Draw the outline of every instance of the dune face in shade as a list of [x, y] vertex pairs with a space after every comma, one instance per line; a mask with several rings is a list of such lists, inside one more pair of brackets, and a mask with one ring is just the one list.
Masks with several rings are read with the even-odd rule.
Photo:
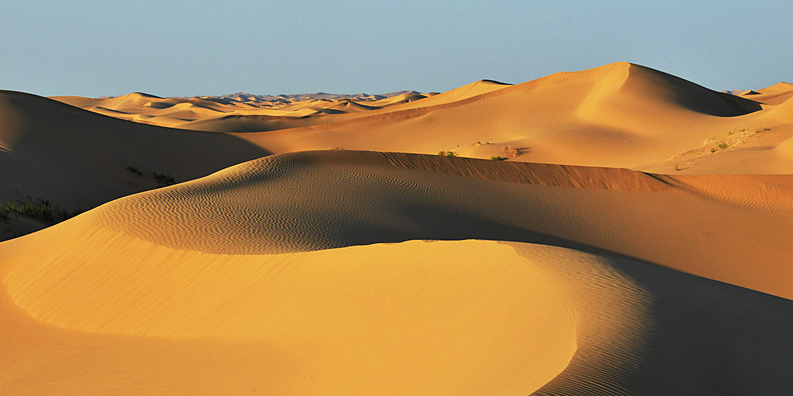
[[793, 110], [793, 85], [782, 83], [760, 90], [720, 93], [647, 67], [621, 62], [583, 71], [559, 73], [513, 86], [485, 79], [444, 93], [258, 95], [244, 94], [169, 99], [139, 92], [113, 98], [43, 97], [16, 92], [0, 91], [0, 241], [0, 395], [505, 395], [787, 395], [793, 387], [793, 265]]

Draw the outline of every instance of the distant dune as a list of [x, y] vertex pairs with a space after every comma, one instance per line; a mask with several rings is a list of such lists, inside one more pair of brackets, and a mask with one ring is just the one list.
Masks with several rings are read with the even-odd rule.
[[718, 92], [644, 66], [621, 62], [583, 71], [560, 73], [516, 85], [483, 80], [443, 93], [257, 95], [240, 93], [214, 97], [166, 98], [138, 92], [114, 98], [42, 97], [18, 92], [0, 91], [0, 265], [0, 394], [19, 395], [318, 395], [787, 395], [793, 387], [793, 266], [793, 85], [782, 83], [752, 92]]

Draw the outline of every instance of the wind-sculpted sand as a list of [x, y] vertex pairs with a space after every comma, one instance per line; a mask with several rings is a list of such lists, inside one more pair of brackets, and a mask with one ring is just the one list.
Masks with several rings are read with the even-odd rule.
[[[399, 92], [385, 95], [232, 95], [169, 99], [141, 93], [102, 99], [63, 97], [53, 100], [16, 92], [0, 92], [0, 227], [0, 295], [0, 394], [17, 395], [592, 395], [787, 395], [793, 387], [793, 265], [793, 162], [792, 85], [780, 84], [758, 91], [719, 93], [661, 72], [625, 62], [584, 71], [557, 74], [513, 86], [484, 80], [442, 93]], [[57, 224], [45, 204], [85, 212]]]

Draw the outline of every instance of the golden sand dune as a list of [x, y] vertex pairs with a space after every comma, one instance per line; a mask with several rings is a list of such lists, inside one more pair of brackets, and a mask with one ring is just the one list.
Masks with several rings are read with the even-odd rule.
[[[129, 394], [204, 394], [256, 392], [294, 394], [530, 394], [647, 394], [664, 393], [773, 394], [787, 385], [779, 367], [787, 367], [793, 306], [787, 301], [631, 260], [609, 258], [602, 251], [631, 239], [652, 255], [677, 242], [675, 251], [695, 249], [662, 229], [676, 225], [667, 215], [692, 216], [731, 209], [730, 205], [699, 197], [647, 174], [623, 170], [506, 163], [401, 154], [322, 152], [270, 157], [236, 166], [202, 179], [117, 200], [51, 228], [0, 245], [5, 259], [0, 271], [6, 295], [0, 318], [8, 332], [3, 387], [13, 394], [36, 394], [55, 388], [66, 394], [98, 389], [129, 389]], [[625, 211], [652, 207], [657, 229], [637, 235], [646, 220], [634, 213], [626, 218], [600, 207], [604, 201]], [[546, 242], [569, 248], [483, 241], [423, 242], [409, 239], [463, 239], [468, 237]], [[719, 265], [723, 274], [747, 267], [748, 259], [718, 262], [698, 248], [698, 261]], [[725, 219], [717, 227], [731, 231], [763, 216], [746, 207], [743, 219]], [[784, 271], [753, 262], [753, 272], [784, 276]], [[668, 265], [694, 273], [708, 270], [682, 260]], [[760, 279], [758, 289], [773, 289], [771, 279]], [[569, 246], [602, 252], [597, 255], [570, 250]], [[732, 240], [730, 255], [742, 256]], [[77, 362], [61, 370], [64, 360]], [[705, 231], [695, 224], [690, 234]], [[723, 344], [739, 337], [740, 345]], [[45, 355], [32, 354], [46, 347]]]
[[687, 176], [657, 176], [628, 170], [528, 164], [430, 156], [337, 151], [272, 156], [235, 166], [201, 180], [119, 199], [85, 215], [102, 225], [160, 245], [217, 254], [258, 254], [312, 250], [419, 239], [487, 239], [543, 243], [632, 257], [787, 298], [793, 297], [793, 270], [788, 264], [792, 252], [787, 236], [793, 234], [793, 202], [790, 176], [757, 177]]
[[67, 218], [53, 206], [88, 211], [58, 224], [0, 244], [0, 394], [17, 395], [319, 395], [787, 395], [793, 387], [793, 302], [793, 244], [793, 100], [789, 83], [730, 96], [643, 66], [617, 62], [590, 70], [557, 74], [513, 86], [484, 80], [440, 94], [338, 95], [325, 94], [261, 96], [240, 93], [218, 97], [164, 98], [142, 93], [99, 99], [60, 96], [57, 101], [17, 92], [0, 91], [0, 241]]
[[[262, 393], [267, 394], [482, 394], [522, 394], [541, 387], [564, 369], [576, 350], [573, 307], [557, 281], [517, 255], [513, 249], [492, 242], [408, 243], [392, 246], [370, 246], [286, 255], [234, 256], [182, 251], [159, 246], [120, 233], [88, 226], [93, 236], [76, 242], [88, 249], [72, 257], [38, 256], [35, 269], [13, 259], [3, 269], [3, 282], [8, 294], [0, 310], [0, 322], [14, 337], [3, 337], [3, 349], [14, 348], [0, 360], [4, 372], [0, 384], [7, 394], [36, 394], [57, 388], [56, 394], [99, 393], [185, 395]], [[44, 346], [48, 352], [35, 360], [29, 358]]]
[[782, 82], [760, 90], [747, 92], [741, 95], [742, 96], [761, 103], [774, 105], [779, 104], [793, 97], [793, 84]]
[[[65, 103], [104, 115], [142, 123], [191, 130], [237, 132], [266, 131], [314, 125], [356, 117], [356, 113], [378, 110], [432, 96], [411, 92], [382, 96], [311, 94], [304, 96], [297, 95], [260, 98], [252, 95], [243, 94], [237, 96], [178, 98], [162, 98], [148, 94], [136, 92], [118, 97], [93, 99], [89, 98], [64, 96], [51, 98]], [[494, 84], [486, 83], [463, 87], [451, 92], [450, 101], [495, 89], [486, 87]], [[342, 116], [331, 120], [322, 115], [331, 114]]]
[[[789, 114], [773, 118], [764, 116], [774, 108], [762, 109], [759, 103], [738, 97], [712, 91], [669, 75], [637, 65], [619, 63], [581, 72], [561, 73], [453, 102], [423, 106], [435, 97], [364, 114], [368, 115], [308, 127], [261, 133], [247, 133], [239, 136], [275, 153], [296, 151], [298, 141], [300, 149], [328, 149], [337, 147], [432, 154], [442, 151], [452, 151], [461, 156], [481, 158], [504, 157], [514, 161], [539, 162], [594, 166], [620, 167], [666, 173], [787, 173], [793, 170], [793, 164], [788, 157], [774, 155], [772, 149], [783, 140], [793, 136]], [[769, 157], [775, 161], [769, 163], [763, 160]]]
[[[364, 97], [331, 99], [310, 97], [280, 98], [260, 102], [212, 101], [207, 98], [158, 98], [143, 94], [134, 94], [112, 99], [56, 98], [66, 102], [111, 116], [172, 127], [219, 132], [238, 132], [240, 137], [272, 153], [339, 148], [432, 154], [449, 150], [461, 156], [478, 158], [503, 157], [515, 161], [618, 167], [662, 173], [724, 174], [793, 173], [793, 159], [785, 149], [775, 150], [786, 139], [793, 137], [793, 113], [787, 110], [790, 85], [783, 83], [758, 91], [757, 95], [732, 95], [714, 91], [662, 72], [634, 64], [620, 62], [584, 71], [559, 73], [517, 85], [510, 85], [484, 80], [436, 95], [405, 94], [379, 99]], [[157, 102], [210, 103], [214, 112], [171, 115], [172, 110], [144, 104]], [[130, 104], [122, 110], [107, 110], [104, 101]]]

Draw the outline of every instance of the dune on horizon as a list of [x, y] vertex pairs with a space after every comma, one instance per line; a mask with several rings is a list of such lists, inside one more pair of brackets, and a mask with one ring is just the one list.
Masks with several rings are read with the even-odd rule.
[[483, 80], [444, 93], [399, 92], [387, 95], [226, 95], [218, 97], [165, 98], [139, 92], [113, 98], [43, 97], [17, 92], [0, 91], [0, 296], [0, 393], [14, 395], [130, 394], [139, 395], [335, 394], [364, 395], [786, 395], [793, 386], [793, 302], [792, 232], [793, 223], [793, 86], [783, 83], [752, 92], [722, 93], [644, 66], [621, 62], [583, 71], [560, 73], [516, 85]]

